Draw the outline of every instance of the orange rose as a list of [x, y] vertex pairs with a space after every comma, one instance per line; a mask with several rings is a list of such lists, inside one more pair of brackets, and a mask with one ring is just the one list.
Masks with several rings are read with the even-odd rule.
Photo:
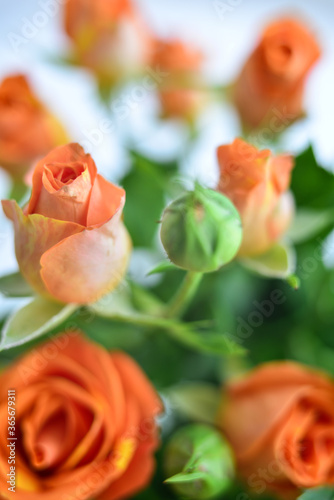
[[334, 382], [325, 375], [292, 362], [272, 362], [257, 368], [246, 377], [227, 386], [224, 396], [224, 404], [218, 422], [235, 450], [240, 473], [254, 491], [259, 494], [264, 492], [266, 488], [276, 490], [284, 499], [296, 497], [299, 488], [315, 487], [334, 483]]
[[236, 139], [233, 143], [219, 147], [217, 151], [220, 170], [220, 180], [218, 186], [219, 191], [230, 198], [240, 213], [243, 225], [243, 241], [239, 252], [240, 256], [261, 254], [270, 248], [287, 230], [291, 221], [294, 211], [293, 197], [287, 190], [290, 183], [290, 174], [293, 167], [293, 160], [289, 155], [273, 156], [269, 150], [258, 150], [253, 146], [240, 139]]
[[159, 96], [163, 117], [174, 118], [184, 118], [192, 121], [201, 109], [207, 100], [206, 93], [198, 88], [200, 85], [199, 73], [203, 59], [203, 54], [199, 51], [188, 46], [177, 40], [166, 42], [157, 40], [155, 44], [152, 59], [152, 65], [158, 67], [166, 74], [161, 83], [159, 90]]
[[148, 30], [130, 0], [67, 0], [65, 7], [65, 28], [67, 33], [72, 40], [76, 51], [76, 56], [79, 62], [98, 74], [99, 78], [113, 83], [139, 72], [148, 63], [151, 49], [151, 39]]
[[[127, 498], [146, 486], [149, 482], [154, 469], [153, 454], [158, 445], [158, 436], [155, 416], [162, 411], [161, 401], [139, 366], [126, 354], [119, 352], [109, 353], [98, 345], [87, 340], [78, 332], [61, 334], [26, 355], [0, 376], [0, 425], [2, 432], [0, 438], [0, 496], [4, 499], [29, 500], [114, 500]], [[15, 390], [15, 407], [15, 432], [16, 440], [8, 439], [8, 390]], [[15, 492], [8, 491], [10, 449], [7, 444], [13, 442], [15, 449]]]
[[303, 114], [303, 99], [305, 80], [308, 73], [320, 55], [320, 49], [313, 35], [300, 23], [291, 19], [282, 19], [269, 25], [263, 34], [260, 42], [246, 63], [235, 85], [234, 100], [244, 124], [251, 129], [262, 125], [269, 126], [273, 132], [279, 132]]
[[34, 170], [31, 200], [23, 210], [12, 200], [1, 201], [6, 216], [14, 222], [16, 255], [23, 276], [37, 292], [55, 299], [61, 302], [82, 304], [92, 302], [117, 286], [126, 271], [131, 244], [126, 230], [121, 220], [121, 215], [125, 200], [124, 190], [110, 183], [98, 174], [93, 159], [77, 144], [70, 144], [55, 149], [39, 162]]
[[66, 133], [58, 122], [46, 109], [33, 93], [24, 75], [16, 75], [4, 79], [0, 86], [0, 165], [6, 169], [13, 177], [21, 177], [29, 168], [32, 162], [56, 146], [67, 142]]

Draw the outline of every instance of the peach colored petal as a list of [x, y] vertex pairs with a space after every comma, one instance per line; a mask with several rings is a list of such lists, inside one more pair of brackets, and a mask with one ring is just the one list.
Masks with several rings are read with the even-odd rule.
[[124, 206], [125, 200], [125, 191], [121, 188], [109, 182], [99, 175], [97, 175], [96, 180], [93, 186], [91, 194], [87, 217], [87, 226], [97, 226], [103, 224], [114, 216], [120, 208]]
[[55, 163], [62, 163], [64, 167], [68, 164], [79, 162], [87, 165], [90, 175], [92, 185], [95, 181], [97, 170], [95, 164], [90, 155], [85, 153], [82, 147], [76, 143], [72, 143], [64, 146], [60, 146], [54, 149], [41, 160], [37, 164], [33, 176], [33, 180], [32, 195], [25, 213], [30, 214], [34, 213], [43, 185], [43, 174], [45, 165]]
[[260, 150], [240, 139], [235, 139], [232, 144], [220, 146], [217, 150], [218, 161], [220, 168], [221, 175], [219, 185], [219, 190], [231, 199], [238, 209], [242, 211], [247, 202], [247, 194], [254, 188], [260, 184], [266, 182], [268, 175], [268, 165], [267, 161], [270, 155], [270, 150]]
[[285, 191], [289, 188], [291, 180], [291, 172], [294, 166], [294, 159], [289, 155], [279, 155], [281, 156], [272, 157], [270, 160], [270, 169], [272, 173], [273, 180], [278, 193], [281, 193]]
[[46, 288], [53, 297], [62, 302], [76, 303], [81, 304], [97, 301], [100, 297], [114, 289], [122, 280], [127, 268], [131, 244], [127, 231], [115, 215], [109, 222], [95, 229], [88, 229], [63, 240], [44, 253], [41, 259], [41, 276]]
[[179, 40], [176, 39], [167, 41], [160, 40], [156, 40], [153, 53], [152, 64], [157, 65], [163, 69], [173, 73], [174, 74], [199, 70], [204, 57], [201, 51], [193, 48], [192, 46], [188, 46]]
[[290, 182], [291, 172], [294, 165], [292, 158], [287, 155], [273, 156], [269, 150], [260, 150], [240, 139], [236, 139], [232, 144], [220, 146], [217, 151], [220, 173], [220, 179], [217, 189], [234, 203], [240, 214], [243, 226], [243, 240], [238, 255], [243, 256], [258, 255], [268, 250], [287, 230], [294, 214], [294, 206], [290, 195], [285, 194]]
[[75, 223], [55, 220], [36, 214], [26, 216], [15, 201], [11, 200], [3, 200], [2, 205], [7, 218], [13, 221], [15, 233], [15, 247], [16, 255], [22, 274], [30, 285], [39, 293], [43, 295], [47, 295], [47, 290], [38, 271], [41, 267], [41, 256], [60, 241], [83, 231], [83, 227]]
[[34, 209], [34, 214], [39, 214], [49, 218], [53, 218], [59, 220], [74, 222], [81, 225], [86, 226], [87, 220], [88, 205], [92, 188], [92, 182], [87, 165], [80, 162], [75, 162], [71, 163], [66, 163], [66, 169], [70, 169], [74, 172], [81, 167], [75, 179], [65, 183], [54, 177], [54, 171], [57, 167], [61, 170], [62, 164], [45, 164], [42, 179], [43, 185], [37, 202]]

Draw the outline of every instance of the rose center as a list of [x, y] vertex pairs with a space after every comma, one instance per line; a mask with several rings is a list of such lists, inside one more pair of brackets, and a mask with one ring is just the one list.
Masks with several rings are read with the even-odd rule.
[[285, 43], [274, 43], [270, 44], [267, 50], [267, 54], [268, 60], [270, 65], [277, 70], [282, 70], [289, 62], [293, 56], [293, 52], [292, 47]]
[[75, 180], [77, 176], [77, 174], [73, 168], [71, 167], [66, 167], [61, 171], [60, 176], [60, 181], [64, 183], [68, 183], [71, 181]]
[[83, 174], [86, 169], [86, 164], [79, 162], [72, 162], [74, 163], [62, 164], [54, 163], [45, 165], [44, 170], [47, 177], [50, 183], [54, 189], [59, 190], [64, 186], [70, 184]]

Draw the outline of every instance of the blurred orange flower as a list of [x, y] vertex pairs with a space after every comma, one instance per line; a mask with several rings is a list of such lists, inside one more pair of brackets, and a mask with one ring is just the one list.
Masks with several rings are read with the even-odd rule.
[[270, 24], [264, 32], [259, 44], [251, 55], [243, 68], [239, 77], [236, 82], [234, 92], [234, 99], [242, 120], [247, 128], [255, 128], [261, 126], [265, 126], [278, 133], [302, 115], [303, 111], [303, 99], [305, 80], [309, 71], [320, 56], [320, 49], [312, 33], [300, 23], [288, 18], [279, 20]]
[[146, 486], [150, 481], [154, 468], [153, 454], [159, 444], [158, 433], [155, 417], [162, 411], [162, 404], [154, 389], [138, 365], [127, 355], [121, 352], [109, 353], [98, 345], [87, 340], [77, 330], [57, 336], [26, 355], [0, 376], [0, 424], [2, 429], [8, 428], [8, 390], [15, 389], [16, 407], [15, 437], [16, 450], [16, 492], [8, 492], [7, 478], [9, 448], [7, 434], [2, 432], [0, 438], [0, 489], [6, 498], [15, 498], [19, 500], [87, 500], [93, 498], [100, 500], [114, 500], [127, 498]]
[[0, 85], [0, 165], [8, 171], [14, 178], [21, 178], [29, 168], [32, 162], [56, 146], [68, 142], [65, 131], [56, 119], [35, 96], [26, 78], [22, 75], [16, 75], [5, 78]]
[[87, 303], [95, 301], [118, 285], [126, 271], [131, 245], [129, 237], [121, 219], [125, 198], [124, 190], [112, 184], [99, 175], [93, 160], [78, 144], [70, 144], [55, 149], [39, 162], [34, 170], [31, 200], [23, 210], [12, 200], [1, 201], [7, 217], [14, 222], [16, 255], [23, 276], [37, 292], [65, 303]]
[[220, 178], [218, 186], [218, 190], [229, 198], [234, 204], [240, 213], [243, 225], [243, 240], [238, 255], [247, 256], [261, 254], [270, 248], [288, 229], [294, 213], [294, 203], [292, 194], [288, 191], [291, 171], [294, 165], [292, 157], [288, 155], [273, 156], [269, 149], [260, 150], [240, 139], [236, 139], [232, 144], [219, 146], [217, 152], [220, 171]]
[[151, 37], [148, 29], [130, 0], [67, 0], [65, 7], [65, 28], [74, 45], [78, 62], [94, 71], [102, 82], [115, 83], [141, 72], [149, 61], [151, 49]]
[[299, 487], [313, 487], [334, 483], [334, 382], [325, 375], [293, 362], [272, 362], [257, 368], [241, 380], [230, 383], [226, 388], [219, 423], [234, 449], [240, 473], [254, 491], [259, 494], [264, 492], [266, 488], [276, 490], [284, 499], [297, 497]]
[[157, 40], [154, 47], [152, 59], [152, 65], [158, 68], [164, 72], [164, 76], [159, 87], [159, 97], [163, 116], [170, 118], [182, 118], [192, 121], [203, 107], [207, 100], [207, 95], [205, 91], [199, 88], [201, 86], [200, 77], [200, 71], [203, 60], [203, 53], [177, 40], [165, 41]]

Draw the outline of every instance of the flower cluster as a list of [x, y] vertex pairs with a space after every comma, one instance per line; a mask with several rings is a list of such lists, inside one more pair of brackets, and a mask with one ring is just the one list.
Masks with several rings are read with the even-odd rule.
[[[121, 144], [128, 156], [128, 170], [121, 173], [116, 185], [98, 172], [98, 158], [73, 141], [24, 74], [7, 76], [0, 85], [0, 164], [13, 189], [1, 202], [5, 218], [4, 231], [12, 231], [18, 271], [0, 277], [0, 324], [0, 498], [4, 500], [106, 500], [179, 498], [193, 500], [216, 498], [247, 500], [264, 493], [272, 498], [325, 500], [334, 496], [334, 381], [327, 372], [333, 372], [334, 274], [326, 259], [328, 243], [334, 224], [334, 175], [319, 166], [311, 148], [294, 156], [286, 147], [281, 133], [305, 116], [304, 97], [307, 77], [321, 54], [317, 38], [300, 19], [277, 18], [264, 30], [234, 82], [227, 86], [210, 84], [205, 73], [205, 52], [176, 36], [160, 38], [131, 0], [68, 0], [61, 6], [63, 29], [70, 45], [64, 62], [90, 73], [97, 94], [110, 112], [111, 97], [154, 71], [159, 77], [149, 84], [159, 106], [154, 118], [157, 128], [166, 121], [184, 131], [189, 141], [177, 157], [161, 162], [145, 156], [138, 145]], [[216, 158], [216, 179], [207, 185], [184, 178], [184, 164], [190, 165], [205, 111], [225, 104], [240, 118], [234, 140], [222, 132], [220, 141], [206, 153]], [[250, 136], [269, 128], [271, 138], [264, 147]]]

